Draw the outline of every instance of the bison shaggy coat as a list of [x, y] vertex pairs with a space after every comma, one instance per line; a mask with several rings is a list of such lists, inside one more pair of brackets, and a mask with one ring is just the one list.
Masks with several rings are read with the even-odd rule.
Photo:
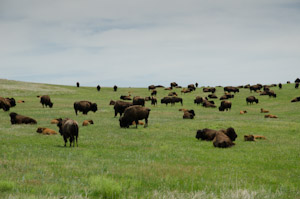
[[119, 119], [120, 125], [120, 127], [124, 128], [128, 128], [132, 123], [134, 120], [136, 124], [136, 129], [137, 127], [138, 121], [141, 120], [145, 119], [145, 126], [143, 127], [147, 127], [148, 125], [148, 119], [150, 111], [150, 109], [148, 108], [137, 105], [133, 105], [135, 106], [131, 106], [125, 109], [124, 115]]
[[52, 103], [50, 98], [48, 95], [44, 95], [40, 97], [40, 102], [42, 105], [44, 109], [44, 105], [45, 106], [47, 107], [48, 105], [51, 109], [53, 107], [53, 103]]
[[74, 102], [74, 109], [76, 114], [76, 116], [78, 111], [83, 113], [85, 115], [90, 111], [96, 112], [98, 110], [97, 105], [96, 103], [93, 103], [89, 101], [76, 101], [78, 102]]
[[259, 103], [259, 100], [253, 96], [250, 96], [246, 98], [246, 102], [248, 106], [248, 103], [253, 104], [255, 101], [257, 105], [258, 101]]
[[5, 111], [9, 111], [11, 107], [10, 103], [6, 98], [0, 97], [0, 109], [3, 109]]
[[79, 130], [78, 123], [71, 119], [67, 118], [65, 119], [60, 119], [58, 124], [57, 125], [59, 128], [59, 132], [63, 137], [65, 144], [64, 146], [66, 147], [66, 144], [69, 138], [70, 146], [71, 148], [73, 142], [73, 148], [75, 145], [75, 140], [78, 148], [78, 144]]
[[113, 117], [116, 117], [118, 113], [119, 113], [121, 117], [127, 107], [131, 106], [134, 104], [131, 102], [126, 102], [118, 100], [118, 101], [115, 102], [114, 108], [115, 112], [115, 116]]
[[183, 119], [193, 119], [195, 117], [195, 113], [194, 110], [185, 110], [183, 115]]
[[231, 109], [232, 103], [229, 101], [222, 101], [220, 107], [219, 106], [219, 111], [223, 111], [226, 110], [227, 111]]
[[11, 124], [37, 124], [37, 121], [34, 119], [26, 116], [20, 115], [14, 112], [12, 112], [11, 114], [10, 112]]

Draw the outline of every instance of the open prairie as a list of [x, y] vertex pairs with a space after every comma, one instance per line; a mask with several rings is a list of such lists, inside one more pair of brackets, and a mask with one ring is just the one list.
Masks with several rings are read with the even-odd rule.
[[[242, 89], [231, 99], [232, 107], [230, 111], [221, 112], [216, 108], [207, 108], [193, 104], [196, 96], [206, 97], [209, 93], [203, 93], [202, 88], [197, 88], [193, 93], [181, 94], [181, 89], [173, 89], [183, 100], [183, 107], [178, 102], [175, 106], [161, 104], [159, 100], [170, 92], [157, 87], [158, 106], [152, 106], [148, 101], [145, 106], [151, 108], [148, 128], [131, 126], [130, 128], [120, 128], [119, 116], [115, 117], [113, 107], [109, 105], [110, 100], [119, 100], [121, 95], [150, 96], [149, 88], [118, 88], [117, 93], [111, 88], [102, 88], [99, 93], [95, 87], [82, 87], [39, 84], [4, 80], [0, 80], [0, 97], [13, 97], [16, 101], [24, 99], [25, 103], [18, 103], [7, 112], [0, 110], [0, 198], [194, 198], [225, 198], [244, 198], [291, 199], [300, 198], [300, 102], [290, 103], [292, 99], [300, 96], [300, 90], [294, 88], [294, 84], [283, 84], [283, 88], [272, 87], [278, 97], [261, 96], [247, 89]], [[58, 127], [50, 122], [53, 118], [74, 118], [79, 124], [79, 136], [78, 147], [64, 147], [63, 137], [59, 135], [46, 136], [36, 132], [38, 127], [48, 127], [58, 132]], [[219, 129], [233, 127], [238, 136], [233, 147], [224, 149], [214, 147], [211, 141], [200, 141], [195, 138], [196, 130], [205, 128]], [[98, 111], [84, 115], [80, 113], [76, 116], [73, 107], [73, 102], [87, 99], [98, 104]], [[37, 125], [11, 125], [9, 115], [10, 111], [37, 119]], [[37, 95], [50, 95], [54, 108], [43, 108]], [[177, 110], [181, 108], [194, 109], [196, 116], [191, 120], [182, 120], [183, 113]], [[244, 134], [264, 135], [266, 139], [253, 142], [244, 142]], [[246, 105], [246, 97], [255, 95], [259, 100], [259, 104]], [[263, 113], [259, 113], [262, 107], [279, 118], [265, 118]], [[95, 124], [83, 127], [82, 122], [86, 119], [92, 119]], [[224, 92], [222, 87], [216, 87], [216, 94], [219, 98]], [[219, 99], [214, 99], [217, 107], [221, 104]], [[241, 115], [240, 110], [247, 110], [246, 114]]]

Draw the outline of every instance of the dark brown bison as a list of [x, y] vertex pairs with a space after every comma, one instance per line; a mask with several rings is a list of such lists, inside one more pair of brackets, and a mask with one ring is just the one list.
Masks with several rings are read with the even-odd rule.
[[232, 103], [229, 101], [222, 101], [219, 108], [219, 111], [223, 111], [226, 110], [227, 111], [231, 109]]
[[113, 89], [116, 93], [118, 87], [115, 85], [114, 85]]
[[293, 99], [292, 98], [291, 102], [299, 102], [300, 101], [300, 97], [297, 97]]
[[52, 103], [50, 98], [48, 95], [44, 95], [40, 97], [40, 102], [42, 105], [44, 109], [44, 105], [45, 106], [47, 107], [48, 105], [51, 109], [53, 107], [53, 103]]
[[278, 116], [272, 114], [268, 114], [268, 115], [263, 116], [266, 118], [278, 118]]
[[170, 96], [177, 96], [177, 93], [175, 92], [171, 92], [167, 95]]
[[235, 92], [233, 93], [239, 92], [239, 89], [236, 87], [230, 86], [226, 86], [228, 87], [224, 87], [224, 91], [227, 92]]
[[174, 103], [179, 103], [180, 102], [182, 106], [183, 104], [183, 99], [179, 97], [174, 96], [170, 98], [173, 98], [171, 100], [171, 104], [174, 105], [176, 104]]
[[282, 89], [282, 84], [280, 82], [278, 86], [279, 86], [279, 89]]
[[125, 96], [126, 95], [121, 95], [120, 98], [120, 99], [125, 100], [131, 100], [133, 99], [129, 96], [131, 95]]
[[300, 83], [300, 79], [298, 77], [295, 81], [295, 83]]
[[26, 116], [20, 115], [14, 112], [12, 112], [11, 114], [10, 112], [11, 124], [37, 124], [37, 121], [34, 119]]
[[234, 98], [234, 95], [227, 93], [225, 94], [219, 98], [221, 99], [219, 100], [222, 100]]
[[215, 136], [213, 140], [213, 143], [214, 147], [225, 148], [230, 147], [234, 145], [233, 140], [234, 142], [237, 137], [237, 134], [236, 134], [234, 129], [232, 128], [228, 128], [228, 129], [224, 131], [224, 130], [217, 131]]
[[192, 91], [195, 91], [196, 89], [195, 85], [193, 84], [189, 84], [187, 88]]
[[298, 89], [299, 87], [299, 83], [298, 81], [295, 85], [295, 88]]
[[166, 106], [170, 103], [171, 105], [172, 101], [172, 97], [168, 96], [169, 97], [165, 97], [161, 99], [161, 104], [166, 104]]
[[93, 120], [84, 120], [82, 124], [82, 126], [88, 126], [90, 124], [94, 124]]
[[151, 105], [155, 105], [153, 106], [157, 105], [157, 99], [155, 97], [151, 97]]
[[246, 102], [248, 106], [248, 103], [253, 104], [253, 102], [256, 102], [256, 105], [259, 101], [259, 100], [253, 96], [250, 96], [246, 98]]
[[133, 98], [133, 105], [138, 105], [145, 106], [145, 99], [141, 97], [137, 96]]
[[[206, 129], [198, 130], [196, 134], [196, 137], [199, 141], [199, 139], [203, 140], [210, 141], [214, 139], [216, 134], [218, 131], [218, 130], [211, 129], [205, 128]], [[237, 136], [234, 129], [231, 126], [230, 128], [224, 129], [220, 129], [219, 131], [222, 132], [227, 135], [231, 137], [233, 141], [235, 140]]]
[[98, 93], [99, 92], [101, 88], [100, 85], [97, 85], [96, 90], [97, 88]]
[[195, 86], [198, 87], [198, 83], [196, 81]]
[[152, 96], [156, 96], [157, 94], [157, 90], [152, 90], [151, 95]]
[[80, 83], [78, 81], [76, 84], [77, 87], [80, 87]]
[[150, 109], [148, 108], [137, 105], [133, 105], [135, 106], [131, 106], [125, 109], [124, 115], [119, 119], [121, 129], [122, 128], [129, 128], [129, 126], [133, 124], [132, 123], [134, 120], [136, 124], [136, 127], [137, 129], [138, 121], [141, 120], [145, 119], [145, 126], [143, 127], [147, 127], [148, 125], [148, 119], [150, 111]]
[[40, 133], [44, 135], [54, 135], [58, 134], [56, 131], [51, 129], [42, 127], [38, 127], [37, 131], [35, 132]]
[[171, 82], [170, 85], [171, 88], [178, 86], [179, 85], [175, 82]]
[[209, 93], [208, 98], [214, 99], [217, 99], [218, 97], [214, 94], [210, 94]]
[[79, 130], [78, 123], [74, 120], [67, 118], [65, 119], [60, 119], [58, 124], [57, 125], [59, 128], [59, 132], [63, 137], [65, 144], [64, 146], [66, 147], [66, 144], [69, 138], [70, 146], [71, 148], [73, 142], [73, 148], [75, 145], [75, 140], [78, 148], [78, 144]]
[[253, 135], [244, 135], [244, 141], [255, 141], [255, 139]]
[[183, 119], [193, 119], [195, 117], [195, 113], [194, 110], [185, 110], [183, 115]]
[[174, 88], [172, 87], [168, 87], [163, 90], [172, 90]]
[[183, 89], [182, 88], [181, 93], [185, 93], [183, 94], [188, 93], [189, 93], [193, 90], [187, 89]]
[[76, 101], [78, 102], [74, 102], [74, 109], [76, 114], [76, 116], [78, 111], [83, 113], [84, 115], [88, 114], [89, 110], [90, 111], [96, 112], [98, 110], [97, 105], [96, 103], [93, 103], [89, 101]]
[[131, 102], [126, 102], [118, 100], [118, 102], [117, 100], [114, 106], [115, 114], [114, 118], [115, 117], [116, 117], [118, 113], [119, 113], [121, 117], [127, 107], [131, 106], [134, 104]]
[[208, 99], [200, 96], [196, 96], [196, 98], [194, 100], [194, 104], [198, 104], [197, 105], [204, 103], [202, 102]]
[[204, 87], [203, 90], [203, 92], [208, 92], [215, 93], [216, 92], [216, 88], [212, 87]]
[[216, 106], [213, 101], [204, 100], [202, 104], [203, 107], [210, 108], [208, 107], [212, 108], [216, 108]]
[[250, 86], [250, 92], [260, 90], [262, 89], [262, 85], [258, 84], [256, 85], [254, 85]]
[[150, 85], [149, 87], [148, 85], [148, 90], [152, 90], [156, 88], [155, 85]]
[[5, 111], [9, 111], [11, 107], [11, 104], [10, 103], [6, 98], [0, 97], [0, 109], [3, 109]]

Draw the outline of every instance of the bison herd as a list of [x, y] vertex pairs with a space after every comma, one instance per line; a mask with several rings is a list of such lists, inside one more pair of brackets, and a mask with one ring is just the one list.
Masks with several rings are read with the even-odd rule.
[[[151, 101], [151, 105], [156, 106], [157, 102], [157, 89], [164, 86], [159, 85], [158, 86], [150, 85], [148, 87], [151, 97], [146, 97], [134, 96], [132, 99], [131, 95], [121, 95], [119, 100], [115, 101], [111, 100], [109, 105], [113, 105], [114, 113], [114, 117], [120, 115], [119, 122], [120, 128], [130, 128], [128, 127], [134, 124], [137, 128], [139, 124], [144, 124], [144, 127], [148, 127], [148, 120], [151, 109], [144, 106], [146, 101]], [[200, 140], [212, 141], [214, 147], [226, 148], [233, 146], [237, 136], [234, 128], [231, 127], [227, 129], [214, 130], [206, 128], [197, 131], [196, 138]], [[250, 93], [255, 92], [272, 97], [276, 98], [277, 94], [270, 88], [278, 85], [275, 84], [267, 85], [256, 84], [258, 85], [249, 85], [236, 87], [230, 86], [224, 87], [224, 94], [219, 98], [220, 102], [219, 111], [230, 111], [232, 106], [232, 102], [227, 100], [233, 98], [236, 93], [239, 93], [241, 88], [245, 88], [250, 90]], [[63, 139], [66, 145], [69, 139], [70, 146], [78, 146], [79, 128], [78, 123], [74, 120], [67, 118], [63, 119], [59, 118], [51, 121], [52, 124], [56, 124]], [[210, 93], [207, 97], [196, 96], [194, 100], [194, 104], [201, 105], [206, 108], [216, 108], [215, 102], [210, 99], [218, 99], [215, 93], [217, 88], [213, 87], [204, 87], [202, 91]], [[89, 111], [96, 112], [98, 109], [97, 104], [89, 101], [76, 101], [73, 105], [76, 115], [81, 111], [83, 115], [87, 115]], [[38, 124], [35, 119], [12, 112], [9, 114], [10, 118], [11, 124]], [[176, 103], [180, 103], [183, 107], [183, 98], [179, 97], [176, 92], [169, 92], [168, 96], [161, 98], [160, 103], [166, 105], [171, 104], [173, 107]], [[16, 102], [14, 98], [6, 98], [0, 97], [0, 110], [9, 111], [12, 107], [16, 106]], [[43, 107], [53, 107], [53, 103], [48, 95], [41, 96], [38, 96]], [[196, 115], [194, 110], [184, 109], [182, 108], [178, 110], [183, 112], [183, 119], [194, 119]], [[39, 127], [36, 132], [45, 135], [54, 135], [58, 133], [50, 128]], [[198, 86], [198, 83], [188, 85], [186, 90], [185, 88], [181, 90], [182, 94], [194, 92]], [[253, 141], [257, 139], [265, 139], [265, 136], [249, 135], [244, 135], [244, 141]], [[254, 96], [251, 95], [245, 99], [247, 105], [258, 104], [259, 100]], [[166, 90], [171, 90], [174, 88], [183, 88], [173, 81]], [[84, 120], [81, 126], [87, 126], [94, 123], [93, 120]], [[279, 118], [275, 115], [269, 114], [264, 116], [267, 118]], [[300, 102], [300, 97], [296, 97], [290, 101], [293, 102]], [[261, 108], [261, 113], [269, 113], [269, 111]], [[298, 88], [300, 80], [297, 80], [295, 88]], [[247, 110], [242, 110], [239, 114], [246, 114]], [[99, 93], [101, 88], [99, 84], [96, 88]], [[113, 89], [116, 93], [118, 87], [114, 85]], [[22, 100], [19, 100], [18, 103], [26, 103]], [[280, 83], [278, 88], [282, 89], [282, 84]], [[79, 82], [77, 82], [75, 86], [79, 87]], [[143, 123], [139, 120], [145, 120], [145, 123]]]

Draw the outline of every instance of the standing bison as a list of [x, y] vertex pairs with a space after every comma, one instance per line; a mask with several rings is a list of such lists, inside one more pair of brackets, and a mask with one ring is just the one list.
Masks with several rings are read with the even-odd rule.
[[51, 109], [53, 107], [53, 103], [52, 103], [50, 98], [48, 95], [44, 95], [40, 97], [40, 102], [42, 105], [44, 109], [44, 105], [45, 106], [47, 107], [48, 105]]
[[219, 111], [223, 111], [226, 110], [227, 111], [231, 109], [232, 103], [229, 101], [222, 101], [220, 107], [219, 106]]
[[89, 101], [76, 101], [78, 102], [74, 102], [74, 109], [76, 114], [76, 116], [78, 111], [83, 113], [85, 115], [90, 111], [96, 112], [98, 110], [97, 105], [96, 103], [93, 103]]
[[255, 101], [257, 105], [258, 101], [259, 103], [259, 100], [253, 96], [250, 96], [246, 98], [247, 105], [249, 104], [247, 103], [253, 104]]
[[136, 129], [139, 122], [137, 121], [145, 119], [145, 126], [143, 127], [147, 127], [148, 125], [148, 119], [150, 111], [150, 109], [148, 108], [137, 105], [133, 105], [125, 109], [124, 115], [119, 119], [121, 129], [122, 128], [129, 128], [129, 125], [132, 125], [133, 120], [134, 121], [136, 125]]
[[11, 124], [37, 124], [37, 121], [34, 119], [26, 116], [20, 115], [14, 112], [12, 112], [11, 114], [10, 112]]
[[137, 96], [133, 98], [133, 105], [138, 105], [145, 106], [145, 99], [138, 96]]
[[118, 100], [118, 101], [115, 102], [114, 108], [115, 112], [115, 116], [113, 117], [116, 117], [118, 113], [119, 113], [121, 117], [127, 107], [131, 106], [134, 104], [131, 102], [126, 102]]
[[73, 142], [73, 148], [75, 145], [75, 140], [78, 148], [78, 142], [79, 130], [78, 123], [71, 119], [67, 118], [65, 119], [59, 119], [59, 123], [57, 125], [59, 128], [59, 132], [63, 137], [65, 144], [64, 146], [66, 147], [66, 144], [69, 138], [70, 143], [70, 147], [71, 147]]

